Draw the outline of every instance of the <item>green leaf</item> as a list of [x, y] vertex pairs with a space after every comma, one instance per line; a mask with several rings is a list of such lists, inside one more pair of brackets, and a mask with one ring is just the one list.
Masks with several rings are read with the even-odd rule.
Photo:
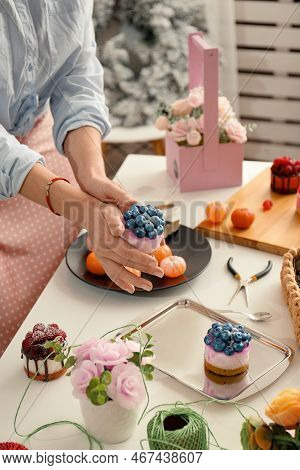
[[147, 348], [151, 348], [155, 346], [154, 345], [149, 343], [148, 345], [147, 343]]
[[[105, 391], [98, 390], [98, 386], [96, 389], [93, 389], [90, 393], [89, 391], [88, 397], [93, 404], [97, 406], [102, 405], [108, 400], [108, 399], [107, 395]], [[101, 385], [99, 386], [100, 388], [101, 386]]]
[[111, 382], [111, 373], [107, 370], [103, 372], [100, 377], [100, 381], [102, 384], [109, 385]]
[[150, 334], [146, 333], [145, 334], [145, 335], [148, 341], [149, 341], [153, 338], [152, 337]]
[[56, 355], [54, 359], [56, 362], [60, 362], [64, 361], [65, 357], [66, 356], [62, 353], [60, 353]]
[[142, 355], [144, 357], [152, 357], [154, 355], [153, 351], [149, 350], [145, 350]]
[[146, 365], [142, 367], [142, 369], [145, 375], [146, 374], [151, 374], [154, 370], [154, 369], [153, 365], [149, 364], [146, 364]]
[[139, 353], [134, 353], [132, 359], [131, 357], [128, 361], [133, 363], [137, 366], [139, 367], [140, 363], [140, 357]]
[[62, 350], [62, 344], [59, 342], [53, 342], [53, 348], [55, 352], [60, 353]]
[[100, 380], [99, 377], [93, 377], [90, 381], [89, 386], [88, 384], [88, 388], [92, 389], [96, 387], [100, 384]]
[[56, 344], [52, 341], [46, 341], [44, 345], [42, 346], [47, 349], [54, 348], [54, 344]]
[[65, 364], [65, 368], [69, 368], [75, 365], [76, 361], [76, 357], [75, 356], [72, 356], [68, 357], [66, 362]]
[[146, 374], [145, 376], [146, 380], [150, 381], [153, 380], [153, 375], [151, 374]]

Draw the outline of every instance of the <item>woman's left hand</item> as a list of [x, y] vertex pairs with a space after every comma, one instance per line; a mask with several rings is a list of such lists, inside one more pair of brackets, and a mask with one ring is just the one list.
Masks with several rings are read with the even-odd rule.
[[96, 177], [86, 178], [83, 184], [83, 189], [89, 194], [102, 202], [109, 203], [117, 206], [120, 210], [122, 212], [126, 211], [132, 204], [136, 202], [119, 184], [112, 181], [105, 176], [100, 176]]

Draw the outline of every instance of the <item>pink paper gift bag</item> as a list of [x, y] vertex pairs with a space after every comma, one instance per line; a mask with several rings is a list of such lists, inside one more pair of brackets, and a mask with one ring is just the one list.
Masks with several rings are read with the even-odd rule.
[[218, 49], [209, 47], [203, 38], [202, 33], [198, 32], [189, 34], [189, 88], [192, 89], [198, 86], [204, 86], [204, 145], [191, 147], [179, 146], [167, 133], [166, 140], [167, 171], [178, 186], [180, 191], [184, 192], [242, 185], [242, 165], [244, 154], [244, 145], [235, 143], [219, 143], [218, 112]]

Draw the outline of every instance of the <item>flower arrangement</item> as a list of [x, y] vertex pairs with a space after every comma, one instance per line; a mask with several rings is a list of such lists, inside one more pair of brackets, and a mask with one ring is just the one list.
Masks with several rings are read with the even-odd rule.
[[[186, 98], [176, 100], [171, 105], [161, 104], [158, 110], [158, 116], [154, 124], [158, 129], [167, 131], [174, 141], [183, 146], [198, 146], [204, 144], [204, 87], [196, 87], [191, 90]], [[242, 125], [237, 118], [228, 99], [224, 96], [218, 96], [218, 113], [219, 139], [220, 143], [228, 143], [230, 142], [242, 144], [247, 141], [247, 130], [253, 130], [253, 126], [249, 124], [248, 128]]]
[[129, 410], [134, 408], [142, 402], [146, 395], [144, 380], [152, 380], [154, 367], [151, 363], [155, 356], [152, 350], [151, 335], [145, 333], [146, 341], [141, 343], [141, 339], [128, 335], [111, 339], [90, 339], [74, 349], [74, 354], [70, 355], [71, 348], [64, 349], [60, 342], [48, 342], [47, 347], [53, 349], [57, 354], [55, 360], [60, 361], [65, 361], [65, 368], [71, 368], [69, 373], [73, 387], [73, 394], [77, 399], [87, 397], [94, 406], [101, 406], [109, 401], [113, 400], [122, 408]]
[[[248, 418], [244, 421], [241, 432], [241, 442], [244, 450], [293, 450], [300, 449], [300, 389], [294, 389], [290, 388], [284, 390], [277, 395], [266, 408], [265, 413], [273, 422], [269, 424], [265, 423], [261, 418]], [[287, 430], [294, 430], [293, 434]]]

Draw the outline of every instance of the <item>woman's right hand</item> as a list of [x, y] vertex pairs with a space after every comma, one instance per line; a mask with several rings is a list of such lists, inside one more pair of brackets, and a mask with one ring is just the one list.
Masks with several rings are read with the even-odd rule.
[[153, 286], [151, 282], [128, 271], [124, 266], [130, 267], [146, 273], [160, 277], [164, 275], [163, 270], [159, 267], [155, 258], [138, 250], [121, 238], [125, 228], [122, 222], [122, 215], [119, 209], [115, 205], [102, 203], [90, 196], [85, 215], [84, 226], [87, 228], [92, 245], [93, 250], [103, 266], [110, 279], [122, 289], [133, 294], [136, 286], [150, 292]]

